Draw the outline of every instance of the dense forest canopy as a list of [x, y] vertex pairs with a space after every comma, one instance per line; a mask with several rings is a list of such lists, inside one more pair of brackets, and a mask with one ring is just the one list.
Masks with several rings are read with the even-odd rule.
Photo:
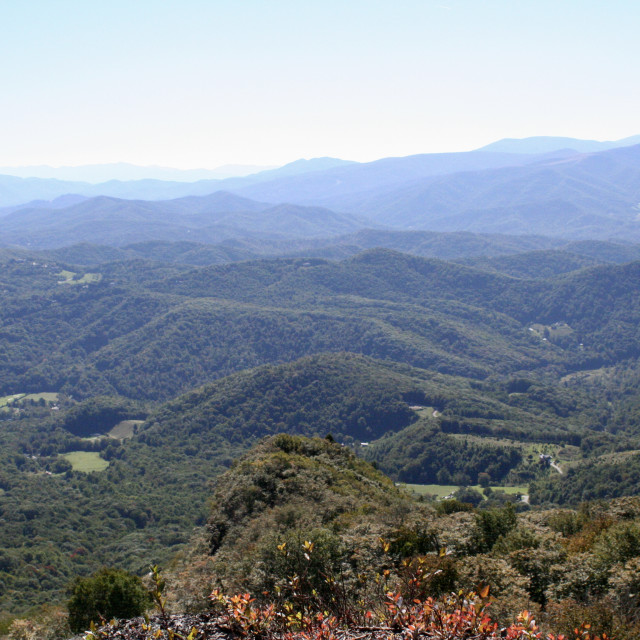
[[[505, 248], [505, 239], [468, 238], [470, 252], [455, 262], [375, 248], [334, 261], [322, 255], [233, 262], [234, 257], [188, 265], [185, 255], [202, 247], [158, 245], [158, 260], [149, 260], [147, 249], [85, 251], [86, 266], [61, 260], [62, 255], [14, 249], [0, 251], [0, 422], [1, 428], [0, 513], [3, 523], [0, 545], [0, 608], [6, 616], [61, 597], [73, 576], [86, 576], [106, 563], [143, 574], [151, 563], [166, 563], [188, 545], [194, 526], [207, 523], [212, 483], [255, 443], [280, 433], [333, 439], [374, 464], [394, 481], [422, 486], [423, 493], [437, 495], [440, 486], [483, 509], [500, 508], [514, 500], [520, 510], [558, 505], [576, 506], [587, 499], [636, 495], [639, 491], [639, 313], [637, 290], [640, 263], [610, 260], [615, 244], [587, 244], [573, 253], [523, 240], [527, 254], [477, 258], [478, 243], [496, 242]], [[65, 253], [82, 257], [81, 247]]]

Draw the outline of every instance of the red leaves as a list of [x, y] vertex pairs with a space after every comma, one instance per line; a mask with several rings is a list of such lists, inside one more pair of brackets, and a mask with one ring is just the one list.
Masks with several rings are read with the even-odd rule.
[[[525, 611], [519, 614], [515, 623], [504, 629], [500, 629], [487, 613], [488, 588], [484, 588], [479, 593], [453, 594], [446, 598], [418, 600], [407, 602], [400, 593], [386, 593], [385, 610], [380, 616], [369, 610], [364, 615], [367, 625], [351, 631], [368, 631], [375, 634], [376, 640], [391, 640], [400, 634], [406, 640], [571, 640], [563, 636], [548, 635], [545, 639], [531, 614]], [[283, 638], [287, 640], [335, 640], [337, 633], [342, 637], [348, 637], [350, 628], [341, 626], [335, 617], [319, 611], [314, 615], [296, 611], [289, 602], [278, 608], [273, 604], [260, 607], [252, 607], [253, 598], [248, 594], [241, 594], [229, 597], [216, 590], [210, 596], [211, 601], [221, 609], [221, 618], [224, 623], [242, 636], [259, 636], [267, 640], [271, 638]], [[613, 640], [605, 636], [595, 637], [589, 636], [589, 625], [576, 629], [576, 640]]]
[[[420, 557], [403, 561], [403, 575], [397, 586], [402, 591], [382, 591], [376, 600], [357, 604], [347, 599], [340, 600], [342, 608], [332, 610], [316, 597], [315, 590], [308, 594], [300, 587], [305, 576], [293, 575], [287, 578], [287, 592], [277, 590], [275, 599], [268, 605], [258, 605], [248, 593], [227, 596], [216, 589], [210, 596], [213, 607], [219, 612], [221, 623], [241, 637], [251, 637], [263, 640], [335, 640], [338, 636], [345, 640], [361, 640], [371, 634], [371, 640], [419, 640], [613, 640], [604, 636], [590, 636], [590, 625], [586, 624], [575, 630], [575, 638], [551, 635], [544, 637], [530, 612], [522, 611], [508, 628], [500, 629], [488, 614], [490, 587], [486, 585], [478, 588], [477, 592], [460, 592], [437, 598], [421, 596], [423, 583], [431, 577], [440, 573], [429, 564], [426, 558]], [[390, 570], [385, 568], [375, 579], [375, 583], [384, 589], [388, 589]], [[315, 550], [314, 542], [304, 540], [302, 547], [303, 554], [308, 563]], [[335, 587], [336, 576], [326, 574], [325, 583]], [[289, 553], [285, 542], [277, 547], [281, 554]], [[381, 539], [383, 554], [388, 551], [388, 543]], [[364, 626], [349, 626], [356, 620], [364, 622]], [[263, 593], [263, 602], [268, 602], [269, 593]], [[365, 636], [355, 634], [365, 632]]]

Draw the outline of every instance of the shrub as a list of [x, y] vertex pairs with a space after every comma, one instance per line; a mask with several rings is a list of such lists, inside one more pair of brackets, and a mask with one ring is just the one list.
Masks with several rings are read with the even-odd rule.
[[448, 499], [440, 501], [436, 504], [436, 513], [439, 515], [449, 515], [453, 513], [474, 511], [473, 505], [454, 498], [455, 499]]
[[604, 633], [609, 638], [615, 638], [619, 640], [636, 638], [635, 632], [630, 636], [625, 633], [625, 629], [616, 618], [612, 604], [607, 598], [595, 600], [590, 604], [584, 604], [572, 599], [566, 599], [556, 603], [549, 604], [546, 613], [547, 620], [554, 629], [562, 632], [570, 637], [573, 630], [577, 637], [602, 637]]
[[462, 487], [453, 494], [453, 498], [463, 503], [467, 503], [472, 504], [475, 508], [482, 503], [484, 499], [482, 495], [476, 490], [472, 488], [468, 487]]
[[68, 603], [69, 617], [69, 625], [73, 631], [81, 631], [89, 627], [91, 621], [97, 622], [113, 618], [129, 618], [141, 615], [151, 604], [151, 598], [149, 593], [144, 587], [140, 578], [123, 570], [104, 567], [89, 577], [76, 579], [71, 588], [72, 596]]
[[342, 575], [342, 559], [347, 553], [339, 537], [325, 529], [318, 528], [308, 531], [294, 529], [279, 537], [275, 536], [268, 540], [262, 551], [261, 563], [263, 571], [264, 581], [260, 588], [272, 592], [279, 590], [287, 597], [295, 599], [297, 596], [303, 600], [319, 600], [326, 607], [332, 608], [331, 604], [334, 596], [332, 579]]
[[7, 635], [1, 635], [8, 640], [62, 640], [70, 637], [70, 631], [68, 627], [66, 613], [61, 607], [45, 605], [37, 612], [35, 619], [14, 619], [7, 629]]
[[393, 531], [389, 532], [388, 536], [390, 545], [389, 551], [391, 555], [406, 558], [418, 555], [422, 555], [432, 552], [438, 552], [442, 546], [439, 542], [437, 535], [434, 533], [424, 529], [403, 526]]
[[610, 587], [609, 596], [616, 606], [616, 611], [628, 619], [640, 624], [640, 558], [634, 558], [622, 566], [620, 565], [615, 566], [609, 583]]
[[584, 524], [579, 514], [573, 511], [564, 510], [554, 512], [549, 516], [547, 524], [553, 530], [565, 537], [573, 536], [580, 532]]
[[498, 539], [502, 536], [506, 536], [516, 526], [517, 520], [516, 512], [514, 506], [509, 502], [504, 508], [498, 509], [489, 509], [477, 512], [471, 552], [485, 553], [491, 550]]
[[610, 567], [616, 563], [624, 563], [634, 557], [640, 555], [640, 526], [635, 522], [630, 523], [622, 522], [614, 525], [600, 535], [593, 547], [593, 551], [597, 560], [606, 567]]

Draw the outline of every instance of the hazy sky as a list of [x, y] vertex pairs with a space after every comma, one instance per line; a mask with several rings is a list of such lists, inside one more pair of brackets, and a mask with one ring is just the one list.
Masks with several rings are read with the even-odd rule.
[[227, 163], [280, 164], [302, 157], [331, 156], [364, 161], [386, 156], [472, 149], [503, 137], [555, 135], [600, 139], [616, 139], [640, 133], [640, 3], [627, 0], [113, 0], [0, 0], [0, 165], [48, 164], [57, 166], [120, 161], [187, 168], [214, 167]]

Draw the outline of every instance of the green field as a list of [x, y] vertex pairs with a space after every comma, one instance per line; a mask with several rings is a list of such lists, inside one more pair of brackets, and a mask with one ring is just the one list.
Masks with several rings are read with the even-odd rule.
[[566, 462], [580, 461], [582, 458], [582, 453], [579, 447], [571, 445], [559, 445], [551, 443], [534, 443], [490, 436], [484, 436], [472, 434], [450, 434], [453, 438], [479, 444], [505, 447], [510, 446], [520, 448], [523, 456], [545, 454], [551, 455], [555, 461]]
[[72, 465], [74, 471], [78, 471], [88, 473], [94, 471], [103, 471], [109, 466], [109, 462], [101, 458], [97, 452], [92, 452], [76, 451], [63, 454], [63, 455]]
[[577, 371], [566, 375], [561, 378], [559, 382], [566, 383], [588, 383], [590, 384], [609, 380], [615, 377], [616, 372], [614, 367], [602, 367], [597, 369], [583, 370]]
[[[460, 488], [456, 485], [446, 485], [428, 484], [424, 485], [418, 484], [403, 484], [399, 485], [405, 487], [410, 491], [419, 495], [433, 495], [438, 499], [442, 499], [452, 494]], [[492, 486], [492, 490], [498, 492], [502, 491], [507, 494], [515, 494], [519, 493], [523, 495], [528, 495], [528, 486]], [[469, 487], [482, 493], [483, 488], [479, 485]]]
[[58, 401], [58, 394], [51, 392], [46, 392], [42, 393], [34, 393], [30, 394], [20, 393], [0, 397], [0, 410], [7, 412], [10, 406], [16, 401], [31, 400], [37, 402], [42, 399], [48, 404], [52, 404]]
[[113, 427], [107, 434], [109, 437], [122, 440], [130, 438], [134, 435], [136, 426], [144, 423], [144, 420], [124, 420]]
[[41, 399], [48, 403], [53, 403], [58, 402], [59, 394], [54, 392], [44, 392], [40, 393], [34, 393], [23, 396], [22, 400], [32, 400], [37, 402]]
[[87, 273], [80, 277], [79, 278], [77, 273], [66, 270], [64, 270], [56, 274], [64, 279], [58, 282], [58, 284], [91, 284], [100, 282], [102, 275], [98, 273]]
[[26, 395], [22, 393], [18, 394], [16, 394], [0, 397], [0, 407], [4, 407], [6, 406], [15, 400], [23, 398]]
[[429, 406], [425, 406], [418, 409], [413, 409], [420, 418], [430, 418], [434, 417], [434, 408]]

